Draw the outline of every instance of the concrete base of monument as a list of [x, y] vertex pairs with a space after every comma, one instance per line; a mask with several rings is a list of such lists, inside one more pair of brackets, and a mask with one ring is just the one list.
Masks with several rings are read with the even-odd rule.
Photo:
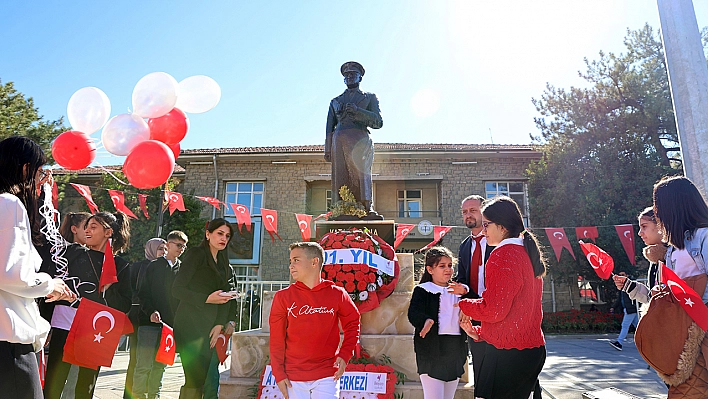
[[[257, 391], [258, 378], [230, 378], [226, 380], [221, 379], [219, 399], [232, 399], [253, 397]], [[424, 399], [422, 387], [420, 382], [414, 382], [410, 381], [401, 385], [397, 385], [396, 389], [396, 393], [401, 393], [405, 399]], [[454, 397], [456, 399], [474, 399], [474, 388], [471, 384], [460, 382]]]

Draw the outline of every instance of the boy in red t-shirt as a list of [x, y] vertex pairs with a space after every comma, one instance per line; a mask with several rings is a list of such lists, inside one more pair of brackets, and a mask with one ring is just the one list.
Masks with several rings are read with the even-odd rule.
[[[324, 251], [319, 244], [311, 242], [298, 242], [290, 245], [290, 273], [296, 283], [275, 293], [269, 320], [271, 332], [270, 337], [270, 355], [273, 374], [281, 391], [286, 399], [339, 398], [339, 381], [352, 355], [360, 334], [360, 315], [352, 300], [344, 289], [321, 277], [324, 255]], [[340, 321], [345, 335], [340, 348]]]

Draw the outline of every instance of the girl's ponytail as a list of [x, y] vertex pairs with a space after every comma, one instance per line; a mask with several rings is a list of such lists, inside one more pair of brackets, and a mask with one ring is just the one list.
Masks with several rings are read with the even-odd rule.
[[546, 268], [545, 261], [542, 256], [540, 251], [538, 242], [535, 236], [527, 230], [523, 230], [522, 233], [524, 246], [530, 258], [532, 264], [535, 277], [541, 277], [545, 276], [546, 272]]

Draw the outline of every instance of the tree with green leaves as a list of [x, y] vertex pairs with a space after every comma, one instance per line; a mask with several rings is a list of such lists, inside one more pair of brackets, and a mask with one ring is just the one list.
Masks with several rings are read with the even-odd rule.
[[25, 97], [25, 95], [15, 89], [13, 83], [9, 82], [4, 84], [0, 80], [0, 140], [12, 136], [24, 136], [29, 138], [36, 142], [44, 151], [47, 156], [51, 158], [51, 141], [68, 128], [63, 125], [63, 118], [53, 121], [46, 121], [34, 105], [33, 97]]
[[[528, 169], [530, 217], [533, 226], [553, 227], [600, 226], [598, 244], [615, 259], [615, 269], [635, 273], [612, 225], [635, 223], [638, 212], [652, 204], [652, 186], [663, 175], [681, 173], [677, 133], [662, 43], [649, 25], [637, 30], [629, 30], [624, 40], [626, 53], [617, 54], [600, 52], [597, 60], [585, 60], [586, 70], [578, 74], [588, 83], [584, 87], [558, 88], [548, 84], [541, 97], [532, 101], [541, 115], [534, 119], [541, 135], [531, 137], [543, 153], [539, 161], [531, 163]], [[573, 246], [577, 261], [565, 252], [558, 263], [552, 255], [549, 270], [555, 278], [571, 283], [580, 275], [595, 281], [599, 280], [590, 267], [578, 245], [574, 229], [567, 228], [566, 233]], [[637, 261], [641, 259], [641, 240], [637, 239], [636, 251]], [[542, 231], [539, 235], [547, 246], [548, 242]]]

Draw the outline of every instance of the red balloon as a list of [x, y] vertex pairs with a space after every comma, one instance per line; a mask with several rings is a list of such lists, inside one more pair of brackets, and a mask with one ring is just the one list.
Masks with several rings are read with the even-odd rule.
[[174, 169], [174, 155], [168, 146], [161, 142], [153, 140], [147, 140], [136, 145], [131, 151], [126, 158], [123, 167], [123, 172], [129, 180], [130, 184], [139, 189], [149, 189], [157, 187], [166, 182], [172, 174]]
[[173, 153], [175, 160], [179, 157], [181, 149], [180, 147], [180, 143], [175, 143], [177, 144], [168, 144], [168, 146]]
[[185, 113], [177, 108], [173, 108], [170, 112], [160, 117], [148, 119], [148, 125], [150, 129], [150, 139], [159, 141], [169, 145], [179, 143], [187, 134], [189, 127], [189, 120]]
[[92, 140], [88, 136], [81, 132], [77, 131], [66, 131], [58, 136], [52, 144], [52, 155], [57, 164], [69, 170], [77, 170], [85, 168], [91, 164], [95, 158], [96, 154], [96, 147]]

